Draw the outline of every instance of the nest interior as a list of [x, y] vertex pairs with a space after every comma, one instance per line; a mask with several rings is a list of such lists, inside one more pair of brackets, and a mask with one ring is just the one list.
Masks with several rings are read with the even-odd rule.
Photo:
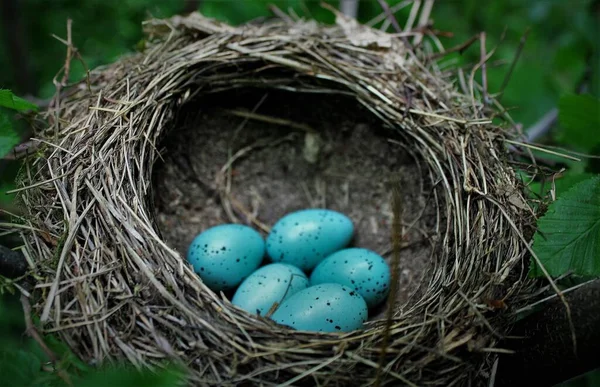
[[[154, 366], [164, 359], [176, 359], [189, 366], [191, 381], [205, 385], [363, 385], [378, 380], [381, 385], [458, 385], [489, 378], [498, 340], [507, 330], [508, 309], [498, 309], [492, 301], [501, 299], [510, 309], [528, 289], [523, 277], [528, 240], [523, 235], [534, 217], [511, 166], [503, 140], [516, 134], [493, 124], [472, 80], [459, 89], [431, 58], [427, 44], [410, 50], [401, 38], [380, 32], [338, 15], [334, 27], [288, 18], [236, 28], [194, 15], [146, 22], [146, 50], [91, 73], [90, 77], [55, 98], [36, 135], [47, 145], [25, 165], [19, 198], [27, 215], [15, 229], [22, 234], [25, 254], [38, 281], [30, 297], [45, 331], [57, 333], [80, 357], [94, 363], [124, 358], [139, 367]], [[430, 274], [415, 282], [422, 287], [410, 302], [394, 304], [393, 320], [373, 319], [364, 330], [343, 334], [320, 334], [294, 331], [233, 308], [225, 298], [209, 290], [185, 262], [184, 249], [199, 228], [233, 218], [264, 229], [286, 211], [315, 203], [358, 216], [358, 244], [384, 252], [389, 242], [389, 194], [395, 177], [403, 203], [402, 219], [408, 240], [402, 255], [417, 274], [425, 261], [431, 264]], [[263, 119], [241, 119], [239, 112], [261, 114]], [[264, 117], [279, 117], [287, 123], [264, 122]]]
[[[404, 305], [411, 294], [418, 290], [435, 251], [441, 215], [433, 197], [431, 183], [423, 178], [423, 170], [415, 156], [410, 154], [401, 137], [382, 127], [381, 122], [370, 112], [347, 96], [320, 95], [273, 90], [245, 89], [228, 92], [189, 103], [180, 110], [175, 126], [160, 147], [162, 158], [154, 167], [154, 189], [158, 227], [164, 240], [184, 257], [191, 241], [201, 231], [219, 224], [235, 222], [249, 225], [266, 235], [277, 220], [290, 212], [307, 208], [329, 208], [348, 215], [355, 223], [356, 231], [351, 246], [368, 248], [378, 253], [391, 263], [393, 214], [392, 207], [392, 187], [396, 185], [401, 196], [403, 231], [401, 237], [402, 264], [395, 301]], [[372, 311], [375, 319], [382, 317], [381, 311]]]

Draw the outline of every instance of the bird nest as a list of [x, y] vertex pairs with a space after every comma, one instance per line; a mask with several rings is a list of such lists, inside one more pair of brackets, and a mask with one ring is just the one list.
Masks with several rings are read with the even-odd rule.
[[[159, 366], [164, 359], [174, 359], [188, 366], [192, 383], [208, 385], [360, 385], [375, 382], [393, 385], [459, 385], [489, 379], [498, 343], [509, 327], [509, 311], [527, 290], [524, 276], [528, 238], [534, 216], [511, 164], [505, 141], [518, 134], [492, 123], [493, 112], [475, 96], [481, 95], [472, 77], [456, 86], [451, 72], [441, 70], [429, 44], [410, 47], [405, 37], [383, 33], [338, 15], [334, 26], [284, 18], [234, 28], [196, 14], [145, 23], [145, 50], [90, 72], [89, 77], [56, 96], [36, 134], [43, 148], [29, 159], [21, 177], [19, 199], [26, 214], [19, 228], [25, 244], [23, 249], [37, 281], [30, 298], [45, 332], [56, 332], [83, 359], [94, 364], [124, 358], [140, 368]], [[226, 294], [217, 294], [206, 287], [185, 259], [185, 249], [195, 234], [212, 225], [227, 222], [245, 223], [264, 233], [284, 213], [307, 207], [328, 207], [348, 214], [357, 224], [355, 245], [372, 248], [388, 258], [395, 269], [393, 291], [386, 306], [376, 312], [362, 330], [346, 333], [298, 332], [232, 306]]]

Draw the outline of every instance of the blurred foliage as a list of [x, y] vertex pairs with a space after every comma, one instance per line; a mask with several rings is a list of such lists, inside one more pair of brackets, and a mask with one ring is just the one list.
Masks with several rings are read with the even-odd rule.
[[565, 382], [558, 385], [555, 387], [596, 387], [600, 386], [600, 369], [596, 369], [578, 377]]
[[[496, 50], [487, 67], [488, 91], [499, 98], [516, 122], [528, 128], [554, 107], [560, 108], [559, 122], [540, 142], [576, 151], [600, 154], [600, 115], [597, 98], [600, 94], [600, 33], [598, 20], [600, 5], [599, 0], [509, 0], [486, 2], [475, 0], [438, 0], [431, 15], [441, 43], [447, 48], [458, 45], [481, 31], [486, 31], [486, 50]], [[57, 38], [66, 39], [67, 18], [73, 19], [72, 38], [88, 68], [111, 63], [122, 55], [133, 52], [142, 38], [141, 22], [150, 17], [166, 17], [183, 12], [196, 3], [203, 14], [234, 24], [271, 16], [270, 3], [286, 12], [328, 23], [334, 22], [334, 15], [320, 5], [321, 0], [203, 0], [196, 2], [185, 0], [131, 0], [113, 1], [91, 0], [4, 0], [0, 11], [8, 9], [7, 5], [17, 6], [20, 19], [15, 21], [0, 13], [5, 28], [0, 29], [0, 87], [22, 95], [34, 84], [33, 97], [48, 99], [54, 92], [53, 79], [64, 64], [66, 46]], [[47, 357], [36, 343], [24, 335], [23, 318], [18, 301], [14, 296], [3, 296], [0, 301], [0, 376], [13, 385], [64, 385], [57, 373], [46, 370]], [[93, 374], [88, 366], [80, 362], [55, 337], [46, 337], [51, 348], [64, 357], [56, 369], [64, 370], [81, 386], [116, 385], [174, 385], [181, 375], [176, 369], [170, 368], [152, 378], [129, 369], [112, 368]], [[583, 158], [582, 162], [569, 161], [552, 154], [533, 152], [568, 169], [563, 174], [545, 181], [536, 181], [531, 186], [532, 194], [545, 196], [553, 186], [559, 198], [572, 187], [600, 172], [600, 158]], [[0, 157], [26, 136], [23, 128], [6, 109], [25, 105], [5, 90], [0, 91], [0, 126]], [[443, 59], [440, 65], [458, 65], [467, 71], [482, 58], [478, 41], [461, 54], [455, 53]], [[0, 193], [12, 189], [19, 163], [0, 159]], [[380, 15], [382, 11], [377, 0], [360, 0], [358, 20], [366, 22]], [[571, 387], [599, 385], [599, 372], [571, 382]], [[78, 61], [73, 61], [69, 81], [74, 82], [84, 77], [84, 66]], [[409, 5], [395, 14], [402, 27], [411, 10]], [[24, 58], [12, 57], [16, 40], [26, 52]], [[7, 208], [12, 197], [0, 195], [0, 208]], [[23, 72], [27, 72], [28, 86], [17, 78]], [[392, 29], [383, 19], [374, 27]], [[510, 75], [509, 70], [519, 51], [520, 56]], [[339, 0], [324, 0], [337, 9]], [[402, 0], [388, 0], [392, 8]]]
[[[497, 46], [497, 51], [491, 62], [513, 62], [519, 42], [528, 28], [530, 29], [525, 45], [501, 100], [506, 109], [516, 108], [510, 112], [514, 119], [527, 127], [531, 125], [553, 107], [557, 106], [561, 93], [575, 92], [584, 75], [589, 57], [598, 52], [598, 26], [594, 15], [590, 12], [592, 0], [576, 0], [567, 2], [558, 0], [534, 0], [530, 1], [512, 0], [490, 2], [485, 8], [478, 0], [466, 0], [459, 7], [456, 1], [438, 2], [434, 16], [437, 28], [454, 33], [454, 44], [464, 40], [480, 30], [486, 30], [488, 50]], [[504, 80], [508, 69], [507, 65], [497, 67], [491, 66], [488, 71], [489, 90], [493, 93], [498, 92]], [[479, 59], [478, 50], [471, 49], [461, 58], [471, 61]], [[599, 90], [596, 86], [592, 93], [598, 94]], [[504, 41], [499, 41], [504, 33]]]
[[560, 100], [559, 106], [560, 112], [559, 119], [562, 130], [558, 135], [558, 142], [569, 144], [583, 152], [592, 152], [600, 143], [600, 99], [594, 98], [588, 95], [577, 95], [569, 94], [563, 96]]
[[4, 113], [0, 113], [0, 157], [3, 157], [9, 153], [10, 153], [13, 148], [20, 143], [21, 139], [19, 137], [17, 132], [13, 128], [12, 123], [8, 114]]
[[[183, 10], [184, 0], [131, 0], [119, 1], [87, 0], [83, 2], [79, 0], [7, 0], [20, 5], [21, 21], [25, 26], [23, 41], [26, 44], [29, 60], [33, 68], [33, 76], [40, 87], [38, 95], [44, 98], [50, 97], [54, 92], [53, 78], [64, 64], [66, 46], [52, 35], [67, 40], [66, 25], [69, 18], [73, 20], [72, 31], [73, 44], [80, 50], [89, 69], [112, 62], [125, 53], [132, 51], [134, 45], [141, 37], [141, 22], [151, 16], [158, 17], [168, 17]], [[6, 44], [7, 38], [2, 31], [1, 41], [3, 45], [0, 50], [7, 55], [0, 55], [0, 68], [11, 70], [0, 72], [0, 86], [12, 89], [18, 93], [22, 93], [12, 81], [16, 78], [14, 71], [19, 71], [19, 67], [14, 67]], [[71, 80], [78, 80], [84, 75], [84, 69], [80, 62], [74, 61], [71, 71]]]
[[22, 112], [39, 110], [37, 106], [15, 95], [9, 90], [4, 90], [0, 89], [0, 158], [2, 158], [8, 154], [13, 148], [21, 142], [18, 130], [13, 127], [10, 111]]

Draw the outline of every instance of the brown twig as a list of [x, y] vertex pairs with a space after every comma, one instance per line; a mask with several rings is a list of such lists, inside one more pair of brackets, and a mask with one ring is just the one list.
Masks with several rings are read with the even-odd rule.
[[442, 52], [440, 52], [433, 54], [428, 57], [429, 60], [435, 60], [454, 52], [458, 52], [461, 54], [468, 48], [479, 38], [479, 34], [476, 34], [463, 43], [446, 50]]
[[519, 59], [530, 32], [529, 26], [525, 31], [520, 40], [520, 42], [512, 62], [510, 67], [503, 81], [499, 91], [498, 101], [500, 102], [502, 98], [503, 93], [507, 86], [509, 82], [515, 67]]
[[[385, 14], [388, 21], [390, 22], [394, 29], [396, 33], [402, 33], [402, 29], [399, 24], [397, 20], [391, 10], [389, 6], [385, 0], [378, 0], [379, 3]], [[412, 46], [408, 40], [404, 35], [401, 39], [403, 42], [407, 47], [407, 48], [412, 50]]]
[[65, 61], [64, 70], [63, 76], [61, 80], [60, 85], [62, 87], [66, 86], [69, 78], [70, 72], [71, 60], [73, 55], [72, 32], [72, 19], [69, 18], [67, 21], [67, 40], [65, 43], [67, 47], [67, 52]]

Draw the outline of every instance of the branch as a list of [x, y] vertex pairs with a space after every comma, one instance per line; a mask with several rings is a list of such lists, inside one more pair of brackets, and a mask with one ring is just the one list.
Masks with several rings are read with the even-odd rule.
[[556, 122], [558, 118], [558, 108], [554, 108], [549, 111], [532, 126], [525, 131], [525, 135], [527, 139], [527, 142], [535, 142], [538, 138], [542, 137], [547, 134]]
[[520, 339], [505, 339], [499, 346], [517, 352], [513, 354], [500, 354], [495, 387], [522, 385], [552, 386], [592, 370], [600, 366], [600, 357], [597, 352], [600, 347], [600, 279], [565, 294], [566, 298], [571, 307], [571, 315], [577, 339], [577, 354], [573, 353], [573, 347], [568, 319], [562, 301], [556, 298], [548, 302], [544, 309], [516, 322], [511, 335]]

